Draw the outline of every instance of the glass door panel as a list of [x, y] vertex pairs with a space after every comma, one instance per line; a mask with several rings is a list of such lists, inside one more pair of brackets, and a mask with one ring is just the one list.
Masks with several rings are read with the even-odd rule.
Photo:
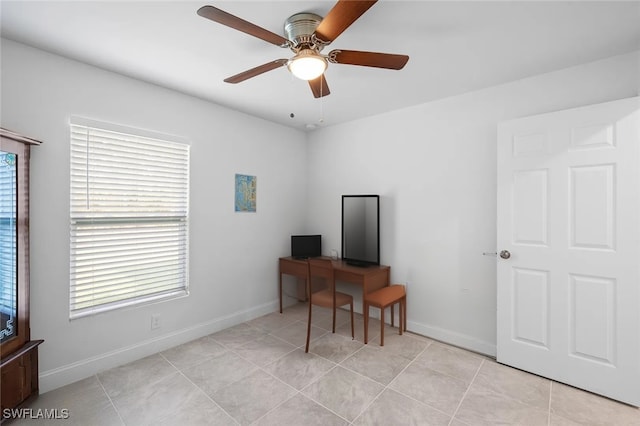
[[17, 171], [17, 154], [0, 151], [0, 343], [5, 342], [16, 336], [18, 331], [17, 310], [17, 216], [18, 192], [17, 184], [18, 178]]

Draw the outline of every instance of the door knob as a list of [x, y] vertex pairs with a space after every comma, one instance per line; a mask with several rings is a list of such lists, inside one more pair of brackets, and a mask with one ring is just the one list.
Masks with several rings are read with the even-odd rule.
[[510, 252], [507, 250], [502, 250], [500, 253], [500, 257], [503, 259], [509, 259], [511, 256]]

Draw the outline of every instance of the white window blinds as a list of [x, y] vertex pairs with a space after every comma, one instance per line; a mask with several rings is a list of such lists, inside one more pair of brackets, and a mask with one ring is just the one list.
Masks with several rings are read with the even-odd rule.
[[189, 144], [136, 134], [128, 129], [124, 132], [112, 126], [73, 118], [71, 122], [71, 216], [70, 317], [73, 318], [124, 306], [188, 294], [188, 234]]

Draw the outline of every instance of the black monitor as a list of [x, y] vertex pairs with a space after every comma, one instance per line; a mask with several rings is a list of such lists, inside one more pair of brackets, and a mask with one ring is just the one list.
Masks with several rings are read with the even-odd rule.
[[358, 266], [376, 265], [380, 265], [379, 226], [379, 195], [342, 195], [342, 257], [347, 263]]
[[296, 259], [306, 259], [321, 256], [321, 235], [291, 235], [291, 256]]

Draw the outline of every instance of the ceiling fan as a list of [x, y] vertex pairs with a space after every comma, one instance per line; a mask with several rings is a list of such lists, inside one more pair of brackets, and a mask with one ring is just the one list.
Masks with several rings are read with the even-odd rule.
[[196, 12], [201, 16], [221, 24], [253, 36], [283, 48], [289, 48], [295, 55], [289, 59], [277, 59], [227, 78], [225, 82], [234, 84], [286, 65], [295, 76], [308, 81], [314, 97], [319, 98], [330, 94], [324, 73], [329, 63], [365, 66], [397, 70], [402, 69], [409, 59], [407, 55], [337, 49], [331, 51], [326, 55], [319, 53], [369, 9], [377, 0], [362, 1], [346, 0], [339, 0], [324, 18], [312, 13], [301, 13], [295, 14], [286, 19], [284, 26], [286, 38], [212, 6], [203, 6]]

